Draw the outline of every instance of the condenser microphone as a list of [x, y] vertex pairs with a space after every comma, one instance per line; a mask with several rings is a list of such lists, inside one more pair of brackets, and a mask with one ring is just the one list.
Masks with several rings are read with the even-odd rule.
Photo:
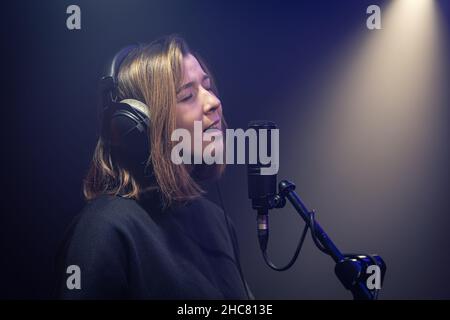
[[[249, 122], [248, 126], [249, 138], [249, 160], [247, 164], [248, 186], [248, 196], [252, 203], [252, 208], [257, 210], [257, 229], [259, 241], [262, 250], [265, 251], [267, 246], [269, 227], [268, 215], [269, 209], [274, 207], [273, 202], [277, 193], [277, 170], [273, 174], [268, 169], [272, 164], [261, 161], [263, 156], [271, 155], [274, 151], [278, 152], [278, 146], [272, 146], [272, 134], [278, 134], [277, 125], [271, 121], [260, 120]], [[256, 152], [256, 156], [251, 154]], [[277, 144], [279, 140], [275, 140]], [[252, 142], [255, 145], [251, 146]], [[253, 142], [251, 139], [253, 136]]]

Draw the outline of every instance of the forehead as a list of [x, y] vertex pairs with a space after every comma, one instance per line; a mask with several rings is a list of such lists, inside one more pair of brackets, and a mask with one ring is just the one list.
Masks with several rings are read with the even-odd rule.
[[205, 73], [198, 61], [192, 54], [189, 54], [184, 57], [183, 58], [183, 62], [182, 62], [184, 78], [185, 80], [200, 77], [201, 77], [206, 74]]

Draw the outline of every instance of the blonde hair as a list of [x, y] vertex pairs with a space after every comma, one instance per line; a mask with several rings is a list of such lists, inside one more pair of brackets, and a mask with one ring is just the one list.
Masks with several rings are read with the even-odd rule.
[[[131, 51], [120, 66], [118, 77], [118, 93], [119, 99], [135, 99], [143, 102], [149, 107], [150, 123], [148, 135], [151, 148], [147, 162], [153, 170], [154, 180], [152, 184], [115, 161], [111, 154], [111, 150], [102, 138], [98, 140], [91, 164], [83, 185], [83, 192], [86, 199], [91, 200], [103, 194], [118, 195], [125, 197], [138, 199], [143, 193], [157, 189], [162, 196], [163, 206], [169, 206], [174, 202], [185, 201], [197, 198], [204, 192], [193, 175], [185, 165], [177, 165], [172, 162], [170, 157], [172, 149], [175, 143], [171, 141], [171, 134], [176, 127], [176, 90], [181, 85], [182, 77], [182, 60], [185, 55], [192, 54], [196, 57], [204, 71], [210, 75], [212, 84], [212, 90], [218, 97], [218, 92], [208, 68], [198, 55], [191, 52], [183, 39], [177, 36], [169, 36], [145, 45], [140, 45]], [[225, 165], [216, 164], [214, 176], [220, 176], [225, 169]], [[222, 115], [222, 128], [228, 127]]]

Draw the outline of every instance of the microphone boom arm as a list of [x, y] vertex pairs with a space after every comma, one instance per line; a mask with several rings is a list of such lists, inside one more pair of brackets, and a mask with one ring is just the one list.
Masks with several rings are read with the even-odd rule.
[[268, 237], [268, 209], [279, 208], [285, 207], [286, 197], [310, 229], [314, 241], [317, 247], [332, 258], [336, 264], [335, 267], [335, 272], [337, 276], [346, 289], [350, 290], [355, 300], [376, 300], [379, 288], [370, 290], [367, 285], [368, 274], [366, 269], [371, 265], [376, 265], [380, 268], [381, 274], [381, 283], [383, 283], [384, 277], [386, 270], [386, 264], [380, 256], [376, 255], [344, 254], [339, 250], [319, 224], [314, 220], [314, 211], [307, 210], [307, 208], [295, 191], [295, 184], [286, 180], [279, 182], [279, 193], [269, 200], [270, 205], [264, 210], [258, 210], [258, 236], [264, 256], [267, 247]]

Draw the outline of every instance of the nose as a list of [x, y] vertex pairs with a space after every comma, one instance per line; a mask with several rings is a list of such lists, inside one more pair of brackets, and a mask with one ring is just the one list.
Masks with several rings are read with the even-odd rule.
[[204, 113], [207, 114], [211, 114], [215, 112], [221, 105], [221, 102], [213, 92], [206, 90], [204, 90], [203, 101], [203, 105]]

